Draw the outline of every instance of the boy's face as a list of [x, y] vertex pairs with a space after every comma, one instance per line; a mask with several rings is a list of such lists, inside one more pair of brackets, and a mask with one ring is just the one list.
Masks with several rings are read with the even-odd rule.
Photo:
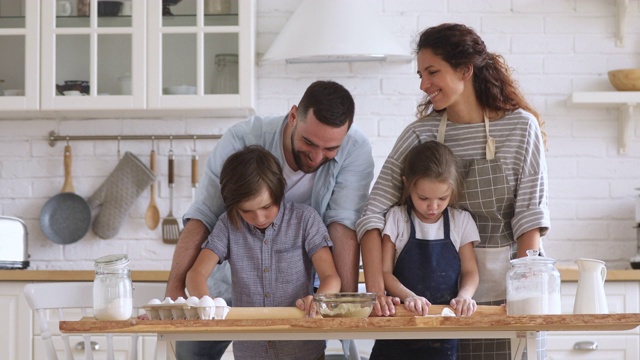
[[269, 192], [264, 187], [257, 196], [238, 205], [238, 212], [242, 219], [259, 230], [263, 231], [270, 225], [271, 225], [278, 213], [279, 209], [279, 204], [274, 204]]

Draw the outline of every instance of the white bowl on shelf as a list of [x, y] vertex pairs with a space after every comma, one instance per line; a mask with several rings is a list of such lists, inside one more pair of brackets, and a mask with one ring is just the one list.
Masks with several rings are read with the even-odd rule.
[[187, 95], [196, 94], [196, 92], [197, 88], [195, 86], [183, 85], [177, 85], [179, 86], [174, 86], [164, 87], [163, 90], [163, 94], [168, 95]]

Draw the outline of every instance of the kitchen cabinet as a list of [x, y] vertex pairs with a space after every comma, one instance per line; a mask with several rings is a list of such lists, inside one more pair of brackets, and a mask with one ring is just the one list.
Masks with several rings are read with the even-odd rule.
[[35, 110], [39, 109], [39, 34], [40, 1], [2, 0], [0, 4], [0, 65], [0, 109], [14, 110], [18, 111]]
[[[547, 351], [550, 360], [570, 360], [574, 359], [589, 360], [635, 360], [640, 359], [640, 332], [637, 328], [632, 330], [616, 332], [605, 331], [581, 332], [547, 332]], [[607, 302], [610, 313], [640, 313], [640, 283], [636, 281], [609, 281], [604, 283]], [[562, 314], [572, 313], [577, 286], [577, 282], [562, 282]]]
[[[213, 13], [205, 5], [208, 0], [182, 0], [176, 5], [163, 8], [163, 0], [128, 1], [127, 12], [116, 16], [98, 16], [98, 0], [90, 0], [88, 16], [82, 16], [74, 4], [71, 13], [57, 14], [56, 1], [6, 0], [14, 6], [5, 6], [0, 8], [0, 61], [11, 65], [0, 69], [0, 89], [24, 88], [24, 95], [0, 97], [0, 117], [98, 117], [245, 116], [253, 113], [255, 84], [255, 0], [229, 0], [230, 7], [222, 13]], [[24, 74], [21, 79], [13, 80], [12, 73]], [[74, 90], [78, 92], [63, 94], [64, 90]]]
[[11, 360], [23, 360], [32, 358], [32, 330], [33, 318], [31, 310], [23, 295], [23, 288], [26, 283], [20, 282], [0, 282], [0, 323], [4, 325], [0, 327], [0, 359]]
[[[36, 318], [33, 314], [23, 294], [24, 286], [33, 281], [0, 281], [0, 323], [4, 324], [0, 331], [0, 359], [6, 360], [45, 359], [45, 351], [44, 344], [40, 338], [40, 331]], [[156, 337], [150, 334], [140, 336], [138, 347], [138, 359], [147, 360], [153, 359], [156, 346]], [[113, 335], [113, 343], [116, 349], [116, 359], [128, 359], [129, 347], [129, 336], [123, 336]], [[58, 330], [52, 334], [55, 347], [59, 355], [63, 354], [63, 344]], [[79, 348], [84, 345], [81, 336], [71, 336], [72, 347], [77, 344], [78, 354], [83, 353]], [[165, 283], [157, 282], [146, 286], [157, 287], [159, 297], [164, 295]], [[106, 349], [106, 337], [97, 337], [97, 344], [102, 349]], [[105, 354], [99, 351], [95, 355], [96, 360], [105, 359]], [[58, 278], [49, 281], [67, 281], [72, 280], [76, 281], [81, 279], [73, 277], [67, 280]], [[22, 275], [29, 272], [19, 270], [10, 270], [17, 275]], [[55, 314], [51, 314], [51, 321], [55, 321]], [[94, 272], [85, 272], [89, 275]], [[57, 329], [57, 325], [52, 328]]]

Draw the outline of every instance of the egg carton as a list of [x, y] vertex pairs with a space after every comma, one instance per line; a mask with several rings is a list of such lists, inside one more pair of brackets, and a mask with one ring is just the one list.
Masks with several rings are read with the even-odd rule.
[[198, 320], [225, 319], [230, 309], [230, 306], [192, 306], [182, 303], [173, 303], [169, 304], [148, 304], [142, 307], [142, 308], [148, 316], [150, 320]]

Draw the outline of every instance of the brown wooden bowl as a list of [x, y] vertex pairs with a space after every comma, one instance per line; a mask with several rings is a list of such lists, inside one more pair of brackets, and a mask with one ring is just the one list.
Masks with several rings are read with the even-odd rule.
[[616, 90], [621, 91], [640, 91], [640, 68], [636, 68], [634, 69], [622, 69], [609, 71], [608, 75], [610, 82]]

